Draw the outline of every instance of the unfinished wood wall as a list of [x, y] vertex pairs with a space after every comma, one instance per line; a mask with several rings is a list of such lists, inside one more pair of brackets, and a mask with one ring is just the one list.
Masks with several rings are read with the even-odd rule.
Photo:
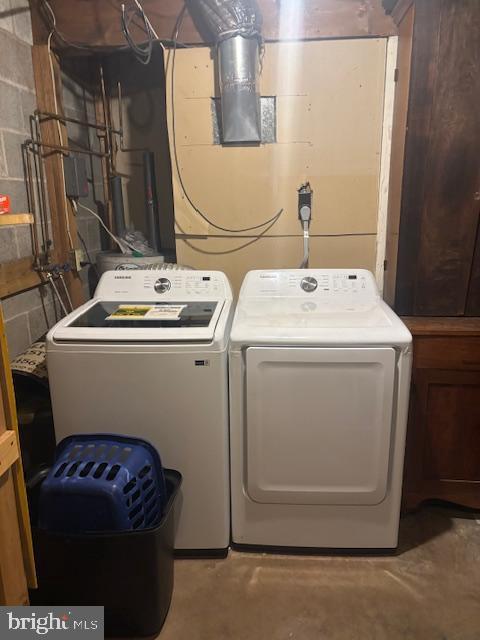
[[[306, 180], [310, 181], [314, 194], [310, 267], [361, 267], [375, 270], [378, 203], [387, 39], [379, 38], [267, 44], [261, 81], [261, 94], [277, 96], [277, 143], [253, 147], [221, 147], [212, 143], [211, 98], [214, 94], [214, 67], [210, 48], [177, 50], [175, 69], [175, 108], [177, 148], [183, 179], [191, 198], [209, 217], [222, 226], [237, 228], [252, 226], [269, 218], [283, 206], [285, 213], [265, 237], [255, 241], [255, 232], [236, 237], [217, 231], [195, 214], [182, 193], [174, 166], [173, 172], [178, 261], [195, 267], [225, 270], [237, 291], [246, 272], [255, 268], [298, 268], [302, 258], [302, 233], [297, 215], [297, 188]], [[172, 130], [170, 96], [166, 96], [171, 137]], [[171, 62], [168, 68], [167, 93], [170, 88]]]
[[[263, 35], [267, 41], [344, 37], [360, 37], [396, 35], [396, 28], [391, 16], [386, 15], [381, 0], [257, 0], [263, 19]], [[125, 43], [120, 21], [122, 0], [49, 0], [55, 14], [57, 27], [66, 39], [75, 42], [87, 42], [92, 45], [116, 45]], [[142, 5], [160, 38], [168, 39], [172, 37], [179, 14], [184, 4], [183, 0], [142, 0]], [[180, 29], [179, 40], [186, 43], [212, 43], [212, 37], [187, 13]], [[130, 28], [135, 39], [144, 39], [144, 34], [139, 21], [132, 21]], [[39, 4], [38, 0], [29, 0], [34, 10]], [[42, 36], [48, 37], [48, 30]], [[65, 44], [57, 41], [55, 45]]]

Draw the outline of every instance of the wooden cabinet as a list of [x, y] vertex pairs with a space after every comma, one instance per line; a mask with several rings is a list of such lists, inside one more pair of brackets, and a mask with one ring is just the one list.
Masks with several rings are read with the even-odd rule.
[[403, 501], [406, 508], [418, 506], [423, 500], [433, 498], [446, 500], [474, 508], [480, 508], [480, 319], [458, 318], [411, 318], [403, 318], [413, 335], [413, 366], [411, 399], [405, 464]]
[[[399, 29], [398, 89], [392, 145], [390, 228], [387, 245], [386, 298], [401, 315], [439, 316], [480, 315], [480, 163], [478, 150], [480, 143], [480, 119], [478, 115], [480, 100], [480, 3], [476, 0], [398, 0]], [[405, 91], [400, 84], [408, 81], [408, 104], [405, 128]], [[399, 168], [395, 152], [400, 154], [403, 163]], [[404, 139], [396, 143], [395, 135], [404, 133]], [[399, 207], [400, 216], [392, 215], [392, 208]]]
[[397, 85], [394, 114], [386, 254], [385, 299], [406, 321], [414, 336], [412, 385], [404, 478], [404, 507], [414, 507], [430, 497], [480, 509], [480, 317], [480, 120], [479, 116], [480, 92], [480, 1], [469, 0], [383, 0], [399, 27]]

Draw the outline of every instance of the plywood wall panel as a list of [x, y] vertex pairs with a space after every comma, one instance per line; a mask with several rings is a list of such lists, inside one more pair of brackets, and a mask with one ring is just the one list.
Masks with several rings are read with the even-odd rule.
[[[314, 206], [311, 232], [313, 236], [332, 235], [348, 235], [342, 243], [339, 238], [314, 238], [312, 247], [323, 245], [322, 255], [334, 258], [330, 266], [375, 266], [375, 238], [377, 222], [384, 93], [386, 49], [386, 39], [370, 39], [267, 44], [260, 83], [262, 95], [274, 95], [277, 99], [277, 143], [250, 147], [223, 147], [212, 143], [211, 99], [215, 94], [214, 66], [209, 48], [177, 50], [175, 66], [175, 127], [178, 157], [184, 183], [190, 196], [197, 206], [219, 225], [236, 229], [255, 225], [273, 216], [282, 207], [285, 213], [267, 233], [278, 240], [264, 238], [250, 247], [228, 254], [219, 255], [217, 246], [237, 247], [249, 240], [217, 238], [222, 232], [212, 227], [194, 212], [182, 192], [175, 169], [173, 173], [176, 223], [178, 233], [209, 237], [205, 239], [194, 238], [189, 246], [184, 238], [177, 242], [178, 260], [194, 266], [225, 269], [233, 280], [256, 266], [299, 266], [302, 250], [301, 231], [297, 211], [297, 190], [301, 183], [309, 180], [314, 191]], [[313, 249], [311, 266], [321, 254]], [[166, 100], [170, 111], [170, 134], [171, 130], [171, 96]], [[357, 249], [351, 252], [352, 242]]]

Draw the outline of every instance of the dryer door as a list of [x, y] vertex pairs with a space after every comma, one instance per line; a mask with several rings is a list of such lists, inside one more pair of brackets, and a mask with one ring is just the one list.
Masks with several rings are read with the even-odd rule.
[[395, 352], [393, 348], [275, 348], [251, 347], [246, 350], [246, 428], [247, 478], [246, 489], [251, 499], [261, 503], [357, 505], [378, 504], [384, 499], [387, 491], [395, 378]]

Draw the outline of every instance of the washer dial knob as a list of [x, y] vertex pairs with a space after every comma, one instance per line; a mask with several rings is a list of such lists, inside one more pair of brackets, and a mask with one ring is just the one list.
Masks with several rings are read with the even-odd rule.
[[166, 278], [160, 278], [155, 282], [154, 286], [154, 290], [159, 294], [162, 294], [170, 290], [171, 286], [171, 281]]
[[301, 288], [306, 292], [312, 292], [316, 290], [318, 286], [318, 284], [317, 280], [313, 277], [308, 276], [303, 278], [302, 279], [300, 283]]

